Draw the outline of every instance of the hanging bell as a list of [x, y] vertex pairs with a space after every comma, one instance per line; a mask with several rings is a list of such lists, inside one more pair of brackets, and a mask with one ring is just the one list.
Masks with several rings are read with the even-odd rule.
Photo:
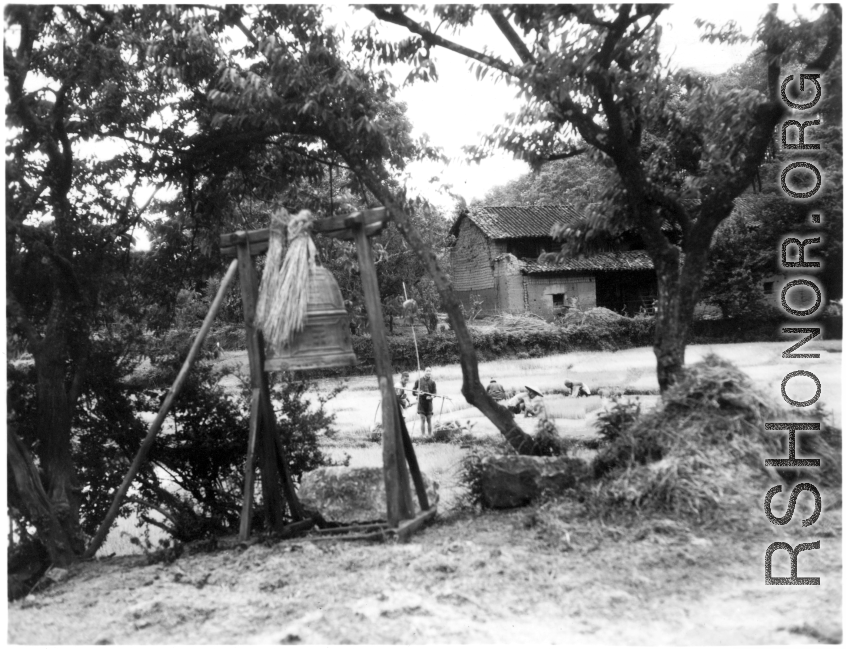
[[331, 272], [321, 266], [315, 266], [315, 272], [310, 275], [306, 319], [303, 329], [295, 334], [291, 343], [275, 355], [271, 351], [265, 362], [265, 371], [303, 370], [355, 365], [357, 360], [352, 348], [352, 341], [348, 315], [344, 305], [339, 287]]

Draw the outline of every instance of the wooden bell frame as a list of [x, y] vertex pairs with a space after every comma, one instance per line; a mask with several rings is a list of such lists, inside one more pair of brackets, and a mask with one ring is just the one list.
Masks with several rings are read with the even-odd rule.
[[[388, 346], [370, 237], [381, 232], [391, 218], [385, 208], [376, 208], [341, 217], [316, 220], [312, 226], [312, 233], [355, 242], [374, 352], [376, 371], [382, 402], [383, 428], [383, 462], [387, 507], [386, 523], [364, 527], [334, 528], [318, 531], [324, 533], [371, 532], [358, 538], [384, 537], [386, 532], [393, 531], [404, 541], [436, 514], [436, 505], [430, 505], [414, 450], [393, 385], [393, 372]], [[262, 475], [262, 490], [267, 526], [276, 533], [285, 534], [307, 529], [314, 524], [303, 512], [289, 473], [282, 443], [275, 426], [275, 417], [270, 398], [268, 376], [265, 366], [264, 341], [254, 322], [258, 297], [258, 278], [253, 258], [268, 251], [271, 230], [241, 231], [221, 236], [221, 255], [237, 260], [242, 295], [252, 395], [248, 449], [245, 469], [244, 500], [240, 521], [239, 540], [246, 541], [250, 533], [254, 485], [254, 467], [257, 457]], [[411, 476], [422, 513], [416, 517], [409, 481]], [[296, 523], [283, 526], [284, 506], [283, 496]], [[277, 488], [281, 481], [282, 495]]]

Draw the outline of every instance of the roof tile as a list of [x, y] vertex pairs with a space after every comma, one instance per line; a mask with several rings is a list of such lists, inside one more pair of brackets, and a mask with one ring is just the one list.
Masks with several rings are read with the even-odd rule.
[[576, 223], [584, 216], [570, 205], [541, 205], [539, 206], [488, 206], [475, 208], [465, 215], [480, 228], [487, 237], [494, 239], [502, 239], [532, 237], [549, 237], [552, 226], [557, 222]]
[[647, 252], [642, 250], [633, 251], [607, 252], [576, 258], [567, 259], [559, 264], [541, 264], [534, 262], [526, 262], [522, 269], [524, 274], [537, 274], [554, 273], [566, 271], [604, 271], [627, 270], [650, 270], [654, 268], [653, 263]]

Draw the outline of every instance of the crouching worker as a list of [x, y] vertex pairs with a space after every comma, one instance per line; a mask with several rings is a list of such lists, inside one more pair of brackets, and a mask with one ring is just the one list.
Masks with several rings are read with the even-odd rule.
[[525, 412], [529, 397], [526, 392], [519, 392], [512, 397], [505, 401], [504, 405], [514, 414], [518, 414]]
[[581, 381], [575, 381], [565, 380], [565, 396], [577, 397], [590, 396], [591, 392], [588, 386]]
[[537, 417], [547, 419], [547, 414], [544, 399], [544, 395], [540, 391], [529, 386], [524, 386], [527, 391], [528, 399], [526, 400], [524, 417]]
[[504, 401], [506, 398], [506, 394], [503, 386], [498, 383], [493, 377], [486, 389], [487, 393], [493, 400], [498, 401]]

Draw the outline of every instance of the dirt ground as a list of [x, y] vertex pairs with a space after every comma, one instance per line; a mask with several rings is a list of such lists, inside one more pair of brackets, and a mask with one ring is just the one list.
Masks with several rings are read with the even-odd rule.
[[[96, 560], [74, 567], [68, 580], [8, 606], [9, 644], [152, 644], [427, 643], [780, 644], [841, 642], [841, 500], [826, 509], [812, 532], [796, 527], [775, 528], [756, 509], [706, 529], [690, 529], [668, 520], [642, 521], [633, 526], [602, 525], [593, 521], [554, 517], [546, 506], [496, 513], [454, 512], [417, 534], [409, 544], [295, 540], [184, 556], [171, 563], [147, 564], [143, 556]], [[821, 576], [821, 586], [779, 587], [764, 584], [764, 550], [774, 539], [795, 543], [821, 539], [821, 550], [801, 553], [799, 576]], [[787, 553], [774, 555], [774, 576], [788, 576]]]

